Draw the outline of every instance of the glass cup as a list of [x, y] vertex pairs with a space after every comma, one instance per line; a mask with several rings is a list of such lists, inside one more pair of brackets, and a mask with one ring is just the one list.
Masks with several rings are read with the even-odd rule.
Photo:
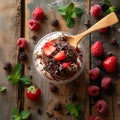
[[43, 65], [41, 62], [42, 61], [40, 57], [38, 60], [37, 56], [38, 58], [40, 53], [41, 55], [41, 49], [43, 45], [47, 42], [57, 38], [58, 36], [62, 34], [67, 35], [73, 35], [67, 32], [63, 32], [57, 31], [56, 32], [52, 32], [46, 35], [39, 40], [35, 47], [33, 51], [33, 64], [35, 69], [40, 76], [42, 80], [45, 80], [51, 83], [59, 84], [63, 84], [68, 83], [77, 79], [82, 72], [84, 68], [85, 64], [85, 50], [83, 44], [80, 42], [78, 45], [77, 50], [80, 51], [81, 51], [79, 57], [81, 61], [82, 65], [81, 63], [81, 67], [78, 68], [74, 75], [69, 78], [65, 79], [60, 79], [58, 80], [57, 78], [57, 80], [52, 77], [48, 72], [43, 69], [44, 66]]

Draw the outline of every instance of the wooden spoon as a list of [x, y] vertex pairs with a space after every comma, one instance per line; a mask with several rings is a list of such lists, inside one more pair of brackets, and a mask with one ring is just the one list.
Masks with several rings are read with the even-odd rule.
[[110, 26], [118, 22], [118, 19], [115, 13], [114, 12], [106, 16], [99, 21], [87, 30], [81, 33], [74, 36], [69, 36], [67, 35], [65, 36], [66, 40], [70, 45], [75, 47], [76, 48], [78, 43], [81, 41], [84, 36], [92, 32], [100, 29], [103, 28]]

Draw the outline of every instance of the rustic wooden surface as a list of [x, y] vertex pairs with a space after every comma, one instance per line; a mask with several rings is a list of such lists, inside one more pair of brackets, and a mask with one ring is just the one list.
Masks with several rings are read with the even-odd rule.
[[[92, 5], [101, 1], [97, 0], [98, 1], [90, 0], [72, 0], [75, 4], [77, 6], [83, 8], [85, 12], [83, 16], [75, 19], [76, 23], [74, 28], [70, 29], [66, 26], [64, 21], [62, 17], [58, 13], [56, 6], [51, 6], [55, 0], [18, 0], [14, 1], [12, 0], [6, 1], [0, 0], [1, 4], [0, 5], [0, 27], [1, 25], [0, 32], [0, 72], [1, 76], [0, 81], [0, 85], [6, 86], [7, 90], [3, 93], [0, 93], [0, 120], [12, 120], [11, 115], [11, 111], [13, 107], [17, 106], [21, 110], [25, 109], [29, 109], [31, 113], [30, 120], [54, 120], [55, 117], [60, 117], [64, 120], [74, 120], [73, 116], [67, 116], [64, 110], [60, 113], [53, 110], [54, 104], [58, 102], [62, 103], [64, 109], [65, 104], [70, 102], [68, 98], [75, 92], [78, 96], [76, 103], [80, 103], [82, 106], [82, 113], [81, 120], [88, 120], [89, 115], [92, 114], [98, 115], [100, 116], [100, 120], [120, 120], [120, 115], [119, 113], [120, 109], [117, 104], [120, 100], [120, 77], [117, 75], [109, 75], [113, 81], [113, 85], [115, 88], [114, 94], [112, 95], [113, 90], [108, 92], [112, 94], [110, 94], [102, 92], [100, 97], [106, 100], [108, 104], [107, 114], [103, 115], [99, 115], [96, 111], [94, 107], [95, 100], [88, 96], [87, 91], [87, 87], [89, 86], [90, 82], [88, 75], [89, 68], [93, 68], [98, 60], [90, 54], [90, 46], [97, 40], [102, 41], [105, 49], [105, 52], [110, 51], [118, 58], [118, 70], [120, 73], [120, 42], [119, 40], [120, 34], [118, 30], [120, 23], [116, 24], [114, 27], [114, 32], [112, 28], [107, 35], [101, 34], [97, 31], [89, 35], [84, 38], [83, 43], [85, 47], [86, 53], [86, 65], [84, 70], [80, 77], [74, 82], [64, 85], [57, 85], [58, 89], [57, 93], [53, 94], [48, 90], [49, 84], [45, 81], [41, 80], [40, 76], [36, 72], [33, 67], [32, 58], [33, 50], [38, 40], [45, 35], [53, 31], [65, 31], [69, 32], [73, 34], [78, 34], [88, 28], [84, 25], [85, 21], [90, 20], [91, 26], [98, 21], [89, 15], [89, 10]], [[16, 42], [19, 37], [24, 37], [28, 40], [29, 44], [28, 49], [25, 51], [28, 55], [28, 60], [24, 63], [25, 67], [25, 74], [28, 76], [33, 76], [31, 80], [32, 80], [32, 84], [35, 84], [41, 88], [42, 93], [41, 98], [38, 102], [34, 102], [27, 99], [24, 93], [26, 88], [23, 89], [21, 86], [14, 86], [9, 82], [7, 80], [7, 75], [3, 69], [2, 69], [5, 62], [10, 62], [14, 65], [17, 61], [17, 53], [18, 55], [17, 49]], [[32, 12], [36, 6], [40, 6], [44, 9], [46, 16], [47, 14], [47, 19], [43, 22], [41, 22], [41, 27], [39, 31], [35, 32], [30, 31], [28, 27], [28, 23], [31, 18], [32, 20]], [[60, 24], [58, 28], [51, 27], [51, 21], [55, 18], [59, 20]], [[114, 37], [119, 41], [117, 47], [110, 44], [110, 40]], [[119, 7], [119, 2], [117, 1], [111, 0], [112, 4], [113, 4]], [[71, 0], [62, 0], [62, 3], [69, 4]], [[47, 116], [46, 112], [49, 112], [53, 114], [52, 118]], [[36, 42], [33, 42], [32, 36], [36, 36]], [[109, 74], [104, 74], [107, 75]]]

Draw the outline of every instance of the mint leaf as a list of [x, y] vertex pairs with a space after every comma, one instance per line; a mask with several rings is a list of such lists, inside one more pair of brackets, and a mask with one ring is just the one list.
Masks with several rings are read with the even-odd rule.
[[80, 105], [79, 104], [73, 105], [75, 104], [68, 104], [67, 103], [66, 108], [70, 113], [72, 115], [77, 119], [81, 118], [80, 117], [80, 113], [79, 115], [80, 109]]
[[60, 14], [60, 15], [65, 16], [66, 14], [66, 6], [60, 6], [59, 5], [58, 10]]
[[30, 85], [31, 83], [30, 79], [26, 76], [22, 76], [21, 78], [20, 76], [20, 81], [18, 82], [22, 82], [21, 83], [26, 85]]
[[25, 110], [20, 113], [21, 114], [21, 118], [24, 120], [29, 118], [28, 117], [30, 116], [30, 111], [29, 110]]
[[66, 21], [66, 23], [69, 28], [73, 28], [73, 27], [75, 23], [74, 19], [69, 17], [67, 17], [65, 21]]
[[83, 10], [77, 7], [74, 8], [74, 12], [75, 12], [77, 16], [82, 16], [84, 12]]
[[115, 6], [110, 6], [108, 10], [107, 9], [106, 13], [109, 14], [113, 12], [117, 12], [118, 10], [119, 9]]
[[20, 114], [18, 110], [15, 108], [13, 109], [12, 110], [12, 116], [13, 120], [21, 120]]
[[6, 87], [2, 86], [0, 86], [0, 92], [4, 92], [6, 89]]
[[111, 4], [112, 3], [108, 0], [104, 0], [103, 2], [107, 5], [110, 6]]

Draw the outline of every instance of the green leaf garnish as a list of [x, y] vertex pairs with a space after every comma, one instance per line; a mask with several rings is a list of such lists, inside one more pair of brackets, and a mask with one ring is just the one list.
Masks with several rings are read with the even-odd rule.
[[74, 104], [76, 105], [72, 104], [67, 104], [66, 107], [67, 111], [69, 111], [71, 115], [72, 115], [77, 119], [81, 118], [80, 117], [80, 108], [81, 110], [80, 104]]
[[14, 84], [18, 84], [19, 82], [23, 84], [28, 84], [26, 85], [30, 84], [30, 79], [27, 77], [22, 75], [24, 74], [21, 72], [23, 72], [23, 68], [22, 64], [18, 63], [14, 66], [12, 73], [12, 74], [9, 75], [7, 79], [13, 83]]
[[111, 4], [112, 3], [108, 0], [104, 0], [103, 2], [107, 5], [110, 6]]
[[64, 17], [66, 24], [69, 28], [73, 28], [75, 23], [74, 18], [76, 18], [78, 16], [82, 16], [83, 12], [84, 14], [83, 10], [77, 7], [76, 8], [72, 2], [67, 6], [60, 6], [59, 5], [58, 10], [61, 16], [62, 15]]
[[107, 9], [106, 13], [109, 14], [113, 12], [117, 12], [118, 10], [119, 9], [115, 6], [110, 6], [108, 10]]
[[2, 86], [0, 86], [0, 92], [4, 92], [6, 89], [6, 87]]
[[24, 120], [28, 119], [30, 115], [30, 111], [28, 110], [24, 110], [20, 112], [15, 108], [13, 109], [12, 110], [12, 116], [13, 120]]

